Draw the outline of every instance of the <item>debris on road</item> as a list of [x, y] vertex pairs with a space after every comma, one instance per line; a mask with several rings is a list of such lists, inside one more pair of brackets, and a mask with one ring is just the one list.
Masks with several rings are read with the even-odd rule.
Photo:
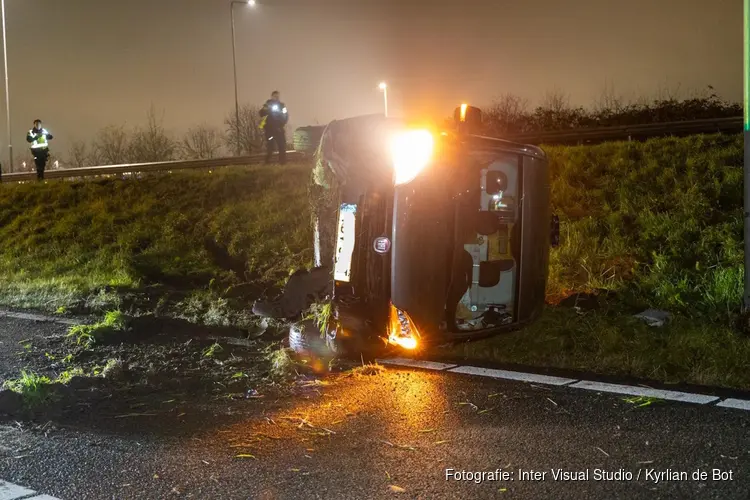
[[656, 327], [660, 327], [662, 326], [671, 319], [671, 314], [666, 311], [653, 309], [649, 309], [638, 314], [634, 315], [635, 318], [640, 319], [647, 323], [649, 326]]

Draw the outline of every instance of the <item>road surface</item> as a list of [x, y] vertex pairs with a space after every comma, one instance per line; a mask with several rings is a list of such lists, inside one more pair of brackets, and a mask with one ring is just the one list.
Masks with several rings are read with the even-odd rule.
[[[0, 500], [14, 498], [10, 492], [19, 487], [62, 500], [191, 498], [200, 499], [246, 499], [493, 498], [564, 499], [653, 498], [750, 499], [750, 411], [662, 401], [640, 407], [623, 396], [445, 372], [389, 368], [376, 375], [339, 375], [304, 383], [305, 390], [289, 397], [255, 398], [226, 402], [197, 400], [189, 394], [144, 391], [95, 397], [50, 420], [31, 422], [0, 421], [0, 487]], [[0, 330], [12, 327], [0, 318]], [[118, 402], [127, 401], [126, 412]]]

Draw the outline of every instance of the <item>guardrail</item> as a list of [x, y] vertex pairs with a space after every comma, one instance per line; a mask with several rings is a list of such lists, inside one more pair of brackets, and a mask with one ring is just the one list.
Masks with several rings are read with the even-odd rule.
[[[553, 144], [586, 143], [615, 140], [639, 139], [669, 135], [681, 135], [722, 132], [742, 132], [744, 122], [742, 116], [728, 118], [710, 119], [627, 126], [620, 126], [552, 132], [522, 134], [504, 137], [515, 142], [530, 144]], [[178, 170], [216, 168], [230, 166], [261, 164], [265, 159], [264, 153], [249, 156], [220, 158], [215, 159], [159, 162], [100, 166], [79, 168], [46, 170], [45, 179], [75, 178]], [[4, 173], [1, 182], [15, 182], [36, 180], [36, 172]], [[291, 150], [287, 152], [287, 159], [294, 160], [306, 156], [303, 152]]]
[[638, 139], [670, 135], [683, 135], [722, 132], [741, 132], [743, 128], [744, 117], [732, 117], [728, 118], [708, 119], [627, 126], [619, 126], [551, 132], [519, 134], [507, 137], [507, 139], [517, 142], [528, 144], [556, 144], [575, 143], [598, 142], [610, 140], [619, 140]]
[[[64, 169], [45, 170], [45, 179], [52, 179], [71, 178], [152, 172], [165, 172], [176, 170], [217, 168], [226, 166], [253, 165], [262, 164], [265, 158], [264, 153], [250, 156], [221, 158], [202, 160], [174, 161], [130, 164], [111, 165]], [[2, 175], [2, 182], [9, 182], [30, 181], [36, 179], [36, 172], [6, 173]], [[287, 151], [287, 160], [299, 159], [303, 155], [296, 151]]]

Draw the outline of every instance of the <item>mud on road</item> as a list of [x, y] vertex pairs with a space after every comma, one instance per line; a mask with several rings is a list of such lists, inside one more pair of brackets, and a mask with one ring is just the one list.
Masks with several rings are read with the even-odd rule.
[[164, 417], [202, 425], [206, 418], [262, 409], [267, 402], [314, 391], [320, 376], [346, 367], [322, 361], [306, 362], [292, 359], [283, 347], [284, 327], [280, 324], [272, 325], [260, 332], [248, 332], [226, 327], [206, 327], [179, 320], [144, 317], [129, 320], [127, 331], [119, 332], [90, 347], [79, 345], [67, 335], [70, 326], [49, 322], [38, 322], [0, 317], [0, 386], [5, 381], [18, 379], [23, 371], [57, 382], [41, 388], [34, 395], [40, 401], [32, 402], [9, 390], [0, 391], [0, 420], [17, 420], [79, 424], [87, 420], [96, 420], [100, 425], [102, 415], [118, 422], [116, 426], [129, 425], [141, 426], [146, 419], [140, 417]]

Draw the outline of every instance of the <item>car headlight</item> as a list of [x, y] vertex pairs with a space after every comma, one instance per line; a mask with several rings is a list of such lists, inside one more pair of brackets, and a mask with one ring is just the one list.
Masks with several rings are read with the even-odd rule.
[[394, 179], [395, 184], [399, 185], [407, 183], [413, 180], [426, 166], [432, 158], [434, 146], [434, 139], [431, 133], [427, 130], [410, 130], [399, 133], [393, 137], [391, 144], [391, 152], [394, 170], [395, 174]]

